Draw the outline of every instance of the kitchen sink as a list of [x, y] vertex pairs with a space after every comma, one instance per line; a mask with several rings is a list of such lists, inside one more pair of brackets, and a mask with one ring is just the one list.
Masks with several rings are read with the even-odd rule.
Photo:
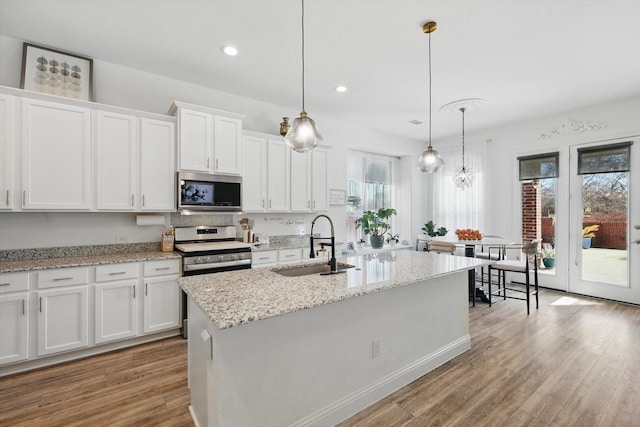
[[[311, 265], [273, 270], [276, 273], [284, 276], [291, 277], [296, 277], [315, 274], [326, 274], [330, 273], [330, 266], [327, 264], [315, 264]], [[338, 272], [342, 272], [348, 269], [355, 267], [356, 266], [348, 264], [342, 263], [337, 263]]]

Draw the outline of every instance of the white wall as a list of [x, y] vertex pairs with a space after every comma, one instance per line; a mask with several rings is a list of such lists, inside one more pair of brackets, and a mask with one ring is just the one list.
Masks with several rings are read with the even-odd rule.
[[[178, 100], [247, 115], [243, 123], [244, 129], [277, 134], [283, 116], [296, 117], [300, 106], [284, 107], [207, 88], [94, 59], [94, 100], [100, 103], [163, 114], [167, 114], [173, 100]], [[43, 213], [36, 216], [19, 213], [0, 213], [0, 249], [58, 246], [70, 246], [90, 240], [95, 244], [115, 243], [115, 236], [108, 229], [121, 227], [123, 223], [130, 224], [127, 214], [85, 214]], [[327, 145], [331, 146], [328, 159], [330, 171], [328, 185], [330, 189], [346, 189], [346, 154], [348, 148], [356, 148], [368, 151], [405, 156], [414, 164], [424, 147], [414, 142], [325, 117], [313, 116], [318, 124]], [[422, 211], [425, 207], [423, 177], [413, 166], [414, 173], [403, 173], [402, 192], [403, 201], [399, 213], [400, 234], [402, 239], [413, 240], [424, 220]], [[22, 56], [22, 41], [13, 38], [0, 35], [0, 85], [19, 88]], [[344, 241], [346, 230], [346, 212], [344, 207], [332, 206], [329, 213], [336, 227], [336, 238]], [[83, 229], [75, 231], [73, 227], [66, 228], [64, 235], [50, 236], [50, 225], [60, 226], [59, 218], [82, 218]], [[126, 230], [132, 242], [145, 241], [151, 237], [148, 227], [136, 227], [135, 223]], [[296, 234], [299, 230], [298, 224], [292, 227], [287, 224], [277, 224], [273, 220], [275, 234]], [[288, 218], [301, 219], [309, 229], [313, 215], [301, 215], [283, 214]], [[16, 236], [16, 229], [33, 231], [26, 236]], [[259, 225], [263, 215], [251, 215]], [[87, 233], [96, 237], [89, 239]]]

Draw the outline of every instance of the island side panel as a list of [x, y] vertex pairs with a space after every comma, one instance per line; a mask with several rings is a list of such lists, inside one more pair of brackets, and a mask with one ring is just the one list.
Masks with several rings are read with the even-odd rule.
[[[206, 413], [207, 425], [211, 427], [242, 426], [331, 425], [349, 417], [470, 348], [466, 271], [263, 320], [219, 331], [209, 320], [207, 328], [213, 339], [213, 360], [207, 362], [207, 396], [203, 397], [198, 390], [191, 388], [193, 413]], [[198, 323], [190, 322], [189, 340], [199, 337]], [[380, 346], [379, 356], [373, 357], [372, 342], [378, 342]], [[207, 408], [197, 408], [206, 400]]]

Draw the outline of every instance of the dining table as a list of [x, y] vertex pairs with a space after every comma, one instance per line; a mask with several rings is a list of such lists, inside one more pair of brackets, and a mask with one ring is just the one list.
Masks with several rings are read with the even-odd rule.
[[[475, 257], [476, 247], [493, 248], [497, 248], [498, 253], [502, 253], [506, 247], [518, 246], [516, 242], [500, 237], [484, 237], [475, 240], [461, 239], [449, 236], [436, 236], [431, 240], [452, 243], [458, 247], [464, 248], [465, 257]], [[469, 300], [478, 299], [483, 302], [489, 303], [489, 298], [482, 287], [476, 285], [475, 269], [468, 270], [469, 290]]]

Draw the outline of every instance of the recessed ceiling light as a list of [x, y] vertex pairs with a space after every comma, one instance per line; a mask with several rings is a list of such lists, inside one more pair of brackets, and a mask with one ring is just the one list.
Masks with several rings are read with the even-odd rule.
[[223, 45], [222, 50], [226, 55], [231, 56], [236, 56], [238, 53], [238, 49], [232, 46], [224, 46]]
[[347, 91], [347, 87], [343, 85], [339, 85], [335, 87], [336, 92], [342, 93]]

